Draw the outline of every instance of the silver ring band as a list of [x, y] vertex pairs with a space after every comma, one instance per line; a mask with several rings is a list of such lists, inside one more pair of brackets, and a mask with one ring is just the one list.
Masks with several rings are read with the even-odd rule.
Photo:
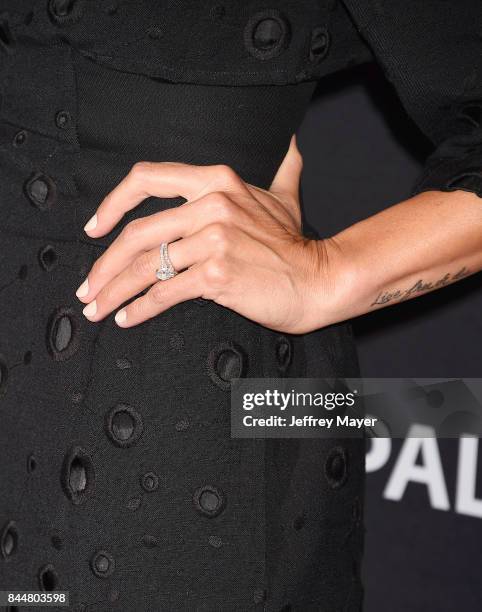
[[160, 245], [160, 265], [156, 272], [156, 277], [162, 281], [170, 279], [177, 274], [170, 260], [168, 252], [168, 243], [164, 242]]

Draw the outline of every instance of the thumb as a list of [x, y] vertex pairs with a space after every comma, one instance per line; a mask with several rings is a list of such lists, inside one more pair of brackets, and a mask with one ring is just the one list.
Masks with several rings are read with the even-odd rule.
[[296, 136], [293, 134], [289, 148], [271, 184], [270, 191], [281, 196], [286, 195], [298, 202], [299, 196], [300, 179], [303, 165], [303, 160], [296, 143]]

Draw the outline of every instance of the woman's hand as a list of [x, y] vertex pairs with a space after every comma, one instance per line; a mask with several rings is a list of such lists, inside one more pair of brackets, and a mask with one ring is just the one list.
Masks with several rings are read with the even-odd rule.
[[[90, 236], [99, 237], [109, 232], [123, 216], [149, 196], [168, 198], [181, 196], [188, 201], [181, 206], [130, 222], [95, 264], [76, 295], [87, 304], [83, 314], [91, 321], [99, 321], [133, 297], [139, 296], [115, 314], [117, 323], [124, 328], [136, 325], [183, 301], [199, 297], [209, 299], [267, 327], [289, 333], [303, 333], [442, 288], [482, 269], [482, 201], [476, 194], [459, 191], [422, 193], [351, 226], [331, 238], [320, 240], [308, 240], [301, 235], [298, 191], [302, 162], [293, 137], [289, 150], [278, 171], [269, 191], [247, 184], [226, 166], [197, 166], [174, 163], [141, 163], [106, 197], [85, 229]], [[160, 262], [159, 246], [164, 242], [169, 243], [169, 257], [175, 269], [182, 272], [167, 281], [158, 281], [155, 274]]]
[[[138, 296], [116, 313], [115, 321], [122, 327], [132, 327], [183, 301], [200, 297], [211, 300], [269, 328], [291, 333], [301, 333], [321, 327], [333, 301], [334, 282], [328, 256], [330, 241], [308, 240], [301, 235], [299, 188], [302, 160], [293, 137], [288, 153], [278, 171], [269, 191], [247, 184], [227, 166], [195, 166], [177, 163], [139, 163], [105, 199], [84, 229], [90, 237], [100, 237], [112, 230], [125, 214], [150, 196], [169, 198], [181, 196], [187, 200], [185, 204], [130, 222], [96, 262], [77, 292], [79, 299], [88, 304], [83, 311], [88, 320], [99, 321], [130, 299]], [[166, 281], [158, 281], [155, 274], [160, 262], [159, 246], [163, 242], [169, 243], [169, 258], [179, 274]]]

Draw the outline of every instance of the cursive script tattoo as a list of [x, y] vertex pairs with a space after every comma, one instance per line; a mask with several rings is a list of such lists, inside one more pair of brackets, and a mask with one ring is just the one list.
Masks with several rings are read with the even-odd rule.
[[456, 273], [448, 273], [438, 280], [434, 282], [425, 282], [421, 279], [408, 289], [403, 290], [385, 291], [381, 292], [370, 306], [385, 305], [394, 301], [402, 301], [419, 294], [423, 293], [443, 287], [459, 280], [471, 274], [465, 266]]

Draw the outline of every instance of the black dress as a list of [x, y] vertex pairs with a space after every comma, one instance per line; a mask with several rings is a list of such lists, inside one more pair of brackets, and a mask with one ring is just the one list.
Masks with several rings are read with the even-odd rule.
[[[0, 314], [0, 407], [1, 413], [0, 590], [68, 590], [74, 611], [299, 611], [354, 612], [360, 610], [364, 449], [362, 440], [243, 440], [230, 438], [230, 379], [237, 377], [277, 377], [358, 376], [356, 353], [349, 325], [341, 324], [298, 337], [272, 332], [212, 302], [194, 299], [134, 328], [120, 329], [110, 316], [98, 324], [86, 321], [74, 292], [96, 259], [129, 220], [180, 204], [181, 200], [148, 199], [107, 236], [93, 241], [81, 229], [103, 198], [139, 160], [231, 165], [246, 181], [267, 188], [303, 116], [317, 81], [324, 75], [372, 58], [372, 50], [363, 42], [342, 3], [329, 1], [277, 2], [272, 9], [259, 2], [213, 2], [82, 0], [0, 0], [0, 78], [2, 99], [0, 129]], [[462, 188], [472, 189], [477, 178], [467, 177]]]

